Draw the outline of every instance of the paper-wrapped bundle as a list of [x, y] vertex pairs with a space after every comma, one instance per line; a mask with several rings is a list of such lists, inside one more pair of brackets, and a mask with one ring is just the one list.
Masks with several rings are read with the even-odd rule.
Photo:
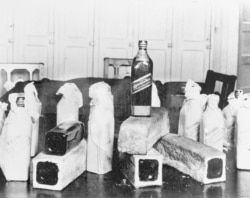
[[200, 94], [201, 88], [198, 84], [191, 80], [188, 80], [186, 84], [185, 91], [185, 99], [181, 108], [179, 118], [178, 134], [183, 136], [194, 140], [197, 141], [199, 140], [199, 132], [200, 124], [203, 112], [205, 108], [207, 97], [205, 94]]
[[32, 119], [32, 124], [31, 143], [31, 155], [32, 157], [36, 155], [38, 152], [38, 147], [39, 129], [39, 118], [41, 115], [41, 111], [42, 105], [38, 97], [38, 94], [33, 82], [31, 82], [24, 87], [25, 101], [27, 108], [28, 113], [31, 115]]
[[170, 128], [169, 121], [168, 112], [165, 108], [161, 107], [152, 107], [151, 117], [135, 117], [131, 116], [122, 123], [120, 128], [118, 140], [118, 150], [121, 152], [125, 152], [131, 154], [141, 154], [146, 155], [148, 152], [159, 139], [169, 132]]
[[235, 146], [235, 130], [236, 116], [238, 111], [241, 107], [243, 104], [244, 97], [243, 96], [243, 90], [235, 90], [235, 91], [231, 93], [228, 97], [228, 105], [223, 108], [223, 113], [225, 125], [224, 138], [224, 146], [228, 148]]
[[179, 135], [170, 133], [166, 135], [159, 141], [153, 147], [163, 155], [163, 163], [173, 167], [182, 172], [190, 176], [194, 179], [205, 184], [226, 181], [226, 155], [222, 152], [214, 148], [201, 143]]
[[66, 83], [61, 87], [60, 87], [56, 94], [59, 95], [60, 95], [61, 93], [62, 97], [58, 103], [57, 106], [57, 125], [65, 121], [71, 120], [76, 121], [80, 120], [79, 119], [79, 109], [83, 104], [82, 94], [78, 87], [73, 83]]
[[24, 102], [25, 98], [23, 93], [17, 94], [19, 93], [13, 93], [9, 95], [9, 101], [11, 105], [11, 109], [4, 123], [3, 129], [0, 138], [0, 165], [7, 181], [27, 181], [28, 179], [30, 159], [31, 143], [32, 119], [27, 110], [26, 103]]
[[199, 141], [207, 145], [215, 148], [221, 151], [223, 151], [223, 138], [225, 126], [222, 112], [218, 106], [219, 102], [219, 96], [214, 94], [210, 94], [209, 96], [208, 94], [207, 106], [205, 111], [203, 114], [200, 127], [200, 136]]
[[4, 103], [0, 102], [0, 135], [1, 137], [2, 130], [4, 123], [4, 122], [6, 118], [5, 112], [7, 109], [7, 105], [8, 107], [7, 103]]
[[236, 164], [238, 169], [243, 169], [250, 170], [250, 146], [249, 141], [250, 143], [250, 124], [249, 120], [250, 114], [250, 95], [248, 94], [244, 94], [244, 98], [245, 98], [242, 106], [238, 111], [236, 119]]
[[158, 91], [156, 86], [155, 83], [152, 83], [152, 94], [151, 95], [152, 99], [151, 102], [152, 100], [152, 105], [150, 106], [155, 107], [160, 107], [161, 105], [161, 103], [158, 95]]
[[99, 82], [92, 85], [89, 90], [89, 95], [92, 99], [90, 103], [90, 111], [88, 125], [88, 138], [87, 143], [88, 141], [87, 158], [87, 170], [91, 172], [99, 174], [103, 174], [108, 172], [112, 170], [113, 145], [114, 141], [114, 112], [113, 97], [110, 86], [104, 82]]

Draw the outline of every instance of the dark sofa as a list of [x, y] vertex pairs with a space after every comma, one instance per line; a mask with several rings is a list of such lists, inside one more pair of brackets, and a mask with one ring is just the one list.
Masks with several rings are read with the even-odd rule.
[[[40, 118], [40, 124], [39, 131], [41, 136], [39, 142], [41, 150], [43, 146], [43, 140], [45, 132], [56, 126], [56, 106], [62, 95], [56, 95], [56, 93], [63, 84], [68, 82], [76, 84], [82, 93], [83, 99], [83, 105], [79, 111], [79, 120], [85, 124], [87, 130], [87, 125], [90, 107], [89, 104], [91, 100], [89, 97], [89, 87], [93, 84], [97, 82], [103, 81], [110, 85], [114, 100], [115, 131], [116, 137], [118, 134], [120, 125], [124, 120], [130, 116], [130, 79], [117, 79], [95, 78], [92, 77], [88, 78], [79, 78], [65, 81], [51, 80], [45, 78], [39, 81], [34, 81], [34, 84], [37, 90], [39, 98], [42, 104], [42, 115]], [[184, 92], [183, 89], [185, 86], [185, 82], [175, 82], [162, 84], [161, 81], [154, 81], [156, 85], [161, 103], [161, 106], [166, 108], [169, 110], [170, 124], [170, 129], [172, 133], [177, 133], [179, 111], [182, 104], [172, 106], [173, 103], [171, 94], [183, 96]], [[8, 103], [8, 95], [11, 93], [15, 93], [22, 92], [26, 84], [30, 83], [30, 81], [26, 81], [24, 82], [18, 82], [15, 87], [1, 97], [0, 101]]]
[[[66, 81], [50, 80], [45, 78], [40, 81], [34, 81], [34, 84], [37, 90], [39, 98], [42, 104], [42, 115], [51, 114], [56, 114], [56, 106], [62, 95], [56, 95], [56, 93], [61, 86], [65, 83], [69, 82], [71, 83], [75, 83], [82, 93], [83, 99], [83, 107], [80, 108], [79, 115], [80, 117], [87, 118], [89, 113], [89, 104], [91, 99], [89, 97], [89, 87], [93, 84], [97, 82], [103, 81], [109, 84], [114, 97], [115, 118], [119, 120], [124, 120], [130, 113], [130, 79], [114, 79], [92, 78], [79, 78]], [[26, 84], [30, 83], [30, 81], [26, 81], [24, 82], [18, 82], [13, 89], [8, 92], [2, 96], [0, 100], [8, 103], [8, 94], [16, 92], [22, 92]]]

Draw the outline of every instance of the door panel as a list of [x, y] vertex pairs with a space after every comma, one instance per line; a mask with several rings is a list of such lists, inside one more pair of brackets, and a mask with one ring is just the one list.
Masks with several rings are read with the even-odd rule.
[[197, 69], [197, 65], [203, 65], [203, 61], [205, 60], [204, 53], [201, 51], [184, 50], [181, 59], [184, 60], [182, 64], [182, 74], [185, 74], [186, 77], [183, 79], [185, 80], [189, 78], [192, 79], [198, 79], [199, 82], [204, 81], [200, 78], [196, 78], [198, 77], [202, 77], [203, 75], [204, 69]]
[[163, 82], [169, 81], [171, 73], [171, 58], [172, 36], [172, 5], [171, 1], [163, 0], [157, 0], [156, 4], [154, 0], [139, 0], [138, 13], [139, 18], [138, 27], [139, 25], [138, 32], [138, 40], [144, 40], [144, 39], [148, 41], [148, 52], [153, 62], [153, 78], [156, 80], [160, 80]]
[[14, 36], [15, 40], [14, 55], [14, 61], [16, 62], [37, 63], [41, 62], [45, 64], [44, 75], [50, 78], [53, 78], [53, 47], [54, 37], [53, 11], [54, 7], [53, 0], [43, 0], [45, 1], [37, 0], [25, 0], [21, 1], [15, 0], [14, 14], [15, 22], [15, 27]]
[[241, 0], [241, 8], [240, 13], [241, 17], [240, 24], [240, 28], [239, 33], [240, 31], [239, 46], [239, 57], [238, 62], [239, 60], [238, 69], [237, 87], [244, 90], [244, 92], [250, 92], [250, 77], [249, 79], [250, 73], [250, 2], [247, 0]]
[[[12, 5], [11, 1], [0, 1], [0, 49], [0, 62], [5, 63], [12, 61], [13, 55], [13, 41], [14, 43], [13, 34], [13, 28], [14, 28], [12, 15]], [[6, 81], [7, 75], [5, 72], [0, 70], [0, 96], [2, 96], [5, 90], [3, 86]]]
[[0, 62], [7, 62], [12, 61], [12, 52], [14, 39], [13, 38], [13, 30], [14, 26], [12, 10], [12, 2], [11, 0], [9, 1], [0, 1], [0, 45]]
[[123, 0], [107, 0], [105, 1], [97, 1], [96, 20], [95, 32], [96, 34], [95, 40], [99, 42], [95, 46], [95, 51], [94, 55], [95, 59], [94, 70], [94, 76], [103, 76], [104, 72], [103, 68], [104, 66], [104, 57], [119, 58], [131, 58], [135, 55], [132, 52], [134, 46], [133, 33], [134, 25], [135, 21], [133, 19], [134, 7], [137, 3], [132, 0], [125, 1]]
[[205, 0], [183, 0], [181, 4], [180, 1], [174, 2], [174, 8], [175, 12], [174, 15], [173, 38], [173, 55], [172, 76], [172, 80], [178, 80], [185, 81], [190, 78], [196, 81], [204, 81], [205, 76], [207, 71], [209, 67], [210, 51], [211, 47], [210, 45], [211, 23], [211, 1]]
[[87, 49], [84, 47], [79, 47], [73, 46], [75, 47], [66, 47], [65, 50], [65, 57], [67, 57], [65, 60], [65, 77], [66, 79], [70, 79], [84, 77], [88, 77], [87, 74], [88, 70], [84, 67], [88, 65], [87, 58], [82, 55], [84, 55], [88, 54]]
[[56, 74], [57, 78], [67, 79], [92, 76], [93, 50], [93, 32], [94, 34], [93, 25], [93, 1], [83, 0], [56, 0], [55, 21], [56, 32], [55, 36], [58, 40], [55, 45], [55, 53], [58, 57], [55, 57]]

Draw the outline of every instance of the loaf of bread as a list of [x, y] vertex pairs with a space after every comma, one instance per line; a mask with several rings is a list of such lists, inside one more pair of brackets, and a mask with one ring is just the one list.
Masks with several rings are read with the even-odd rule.
[[226, 155], [222, 152], [216, 149], [185, 137], [174, 134], [167, 134], [159, 141], [153, 147], [160, 152], [164, 156], [163, 160], [163, 164], [166, 164], [173, 167], [186, 174], [191, 176], [194, 179], [205, 184], [225, 181], [226, 177], [225, 164], [226, 166]]
[[131, 116], [122, 123], [120, 128], [118, 140], [118, 149], [120, 152], [132, 154], [140, 154], [145, 155], [153, 146], [159, 139], [169, 132], [169, 121], [168, 112], [165, 108], [159, 107], [152, 107], [151, 117], [133, 117]]

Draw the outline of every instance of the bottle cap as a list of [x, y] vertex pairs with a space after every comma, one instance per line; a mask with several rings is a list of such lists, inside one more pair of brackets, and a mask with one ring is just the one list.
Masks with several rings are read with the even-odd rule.
[[140, 40], [138, 44], [139, 46], [139, 48], [145, 48], [146, 50], [147, 46], [147, 41], [145, 40]]
[[242, 94], [243, 96], [243, 90], [237, 89], [234, 91], [235, 98], [239, 98]]
[[18, 107], [24, 107], [25, 106], [24, 103], [25, 97], [24, 93], [19, 93], [17, 97], [16, 103]]

